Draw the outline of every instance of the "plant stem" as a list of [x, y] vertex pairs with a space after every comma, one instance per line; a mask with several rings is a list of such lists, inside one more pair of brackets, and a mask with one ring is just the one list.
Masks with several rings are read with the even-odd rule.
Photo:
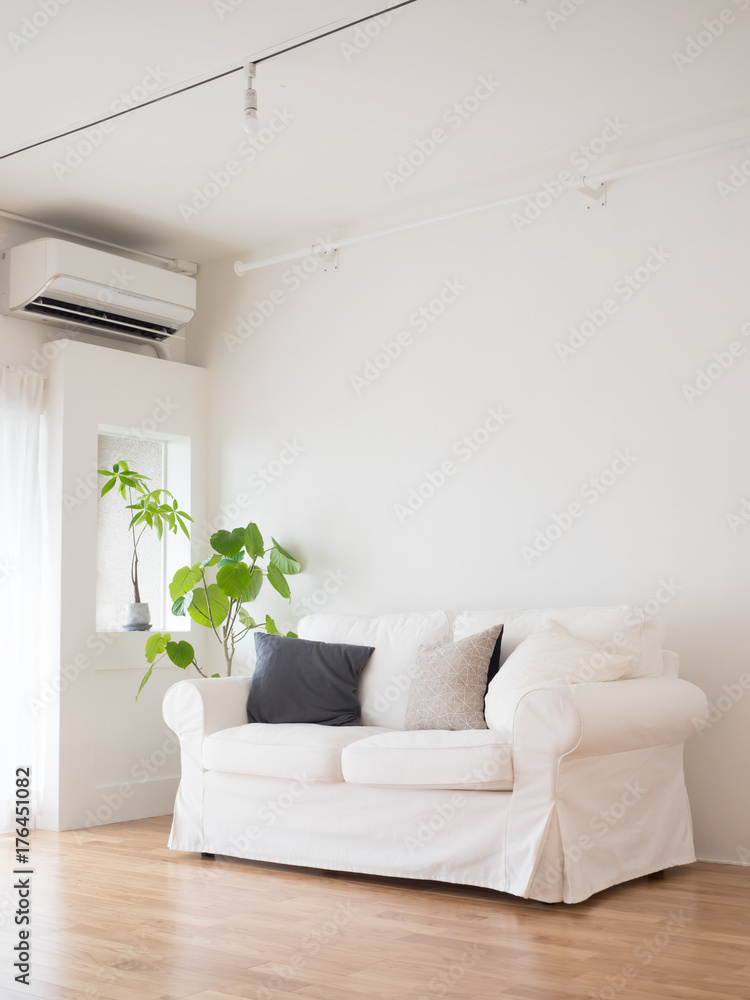
[[214, 624], [211, 609], [209, 594], [204, 571], [201, 570], [203, 586], [206, 598], [208, 617], [210, 624], [218, 640], [222, 643], [222, 639], [217, 630]]
[[[134, 603], [141, 603], [138, 578], [138, 558], [137, 549], [138, 539], [136, 538], [135, 525], [132, 526], [133, 544], [133, 556], [131, 562], [131, 579], [134, 589]], [[128, 497], [131, 504], [133, 503], [131, 487], [128, 487]]]
[[[231, 676], [234, 651], [234, 645], [232, 632], [236, 616], [237, 610], [232, 607], [234, 600], [230, 600], [230, 604], [223, 628], [223, 636], [222, 643], [225, 659], [227, 666], [227, 677]], [[236, 608], [239, 609], [239, 601]]]

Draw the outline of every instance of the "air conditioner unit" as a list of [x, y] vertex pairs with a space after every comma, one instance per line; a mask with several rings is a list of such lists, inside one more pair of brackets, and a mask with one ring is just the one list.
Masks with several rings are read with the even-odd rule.
[[0, 311], [3, 315], [52, 324], [68, 330], [94, 333], [142, 343], [165, 341], [184, 327], [194, 316], [196, 305], [196, 280], [192, 277], [59, 239], [39, 239], [0, 252]]

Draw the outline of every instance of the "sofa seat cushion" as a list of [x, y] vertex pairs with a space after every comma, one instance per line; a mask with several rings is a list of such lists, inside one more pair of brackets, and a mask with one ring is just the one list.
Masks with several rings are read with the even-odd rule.
[[430, 789], [510, 790], [514, 786], [510, 737], [506, 734], [492, 730], [422, 730], [418, 731], [392, 731], [354, 742], [344, 749], [342, 755], [342, 768], [345, 781], [358, 784]]
[[388, 731], [380, 727], [361, 727], [355, 726], [337, 727], [315, 724], [246, 724], [216, 732], [205, 739], [203, 747], [203, 765], [206, 770], [309, 781], [330, 782], [343, 782], [341, 763], [342, 750], [354, 742]]

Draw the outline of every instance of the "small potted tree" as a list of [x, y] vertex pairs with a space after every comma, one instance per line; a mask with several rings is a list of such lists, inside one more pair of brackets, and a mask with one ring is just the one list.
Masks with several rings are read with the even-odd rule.
[[127, 605], [123, 629], [130, 631], [144, 631], [150, 629], [151, 621], [148, 603], [141, 600], [138, 576], [138, 546], [146, 530], [154, 530], [161, 541], [165, 530], [176, 534], [179, 527], [189, 539], [189, 532], [186, 522], [193, 519], [184, 511], [179, 509], [179, 504], [171, 492], [161, 488], [149, 490], [147, 486], [150, 478], [130, 468], [128, 461], [120, 460], [114, 464], [112, 469], [100, 469], [98, 473], [106, 478], [100, 495], [104, 496], [115, 488], [126, 504], [127, 509], [133, 512], [128, 528], [132, 535], [133, 549], [130, 568], [133, 591], [133, 602]]

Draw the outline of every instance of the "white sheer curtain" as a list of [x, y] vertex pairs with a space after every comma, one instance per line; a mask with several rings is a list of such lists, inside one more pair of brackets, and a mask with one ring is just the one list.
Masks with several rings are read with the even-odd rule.
[[37, 373], [0, 365], [0, 832], [12, 828], [14, 776], [17, 767], [32, 767], [32, 809], [38, 800], [40, 790], [38, 714], [32, 706], [39, 696], [40, 678], [40, 597], [43, 587], [41, 539], [40, 466], [40, 427], [43, 401], [44, 379]]

